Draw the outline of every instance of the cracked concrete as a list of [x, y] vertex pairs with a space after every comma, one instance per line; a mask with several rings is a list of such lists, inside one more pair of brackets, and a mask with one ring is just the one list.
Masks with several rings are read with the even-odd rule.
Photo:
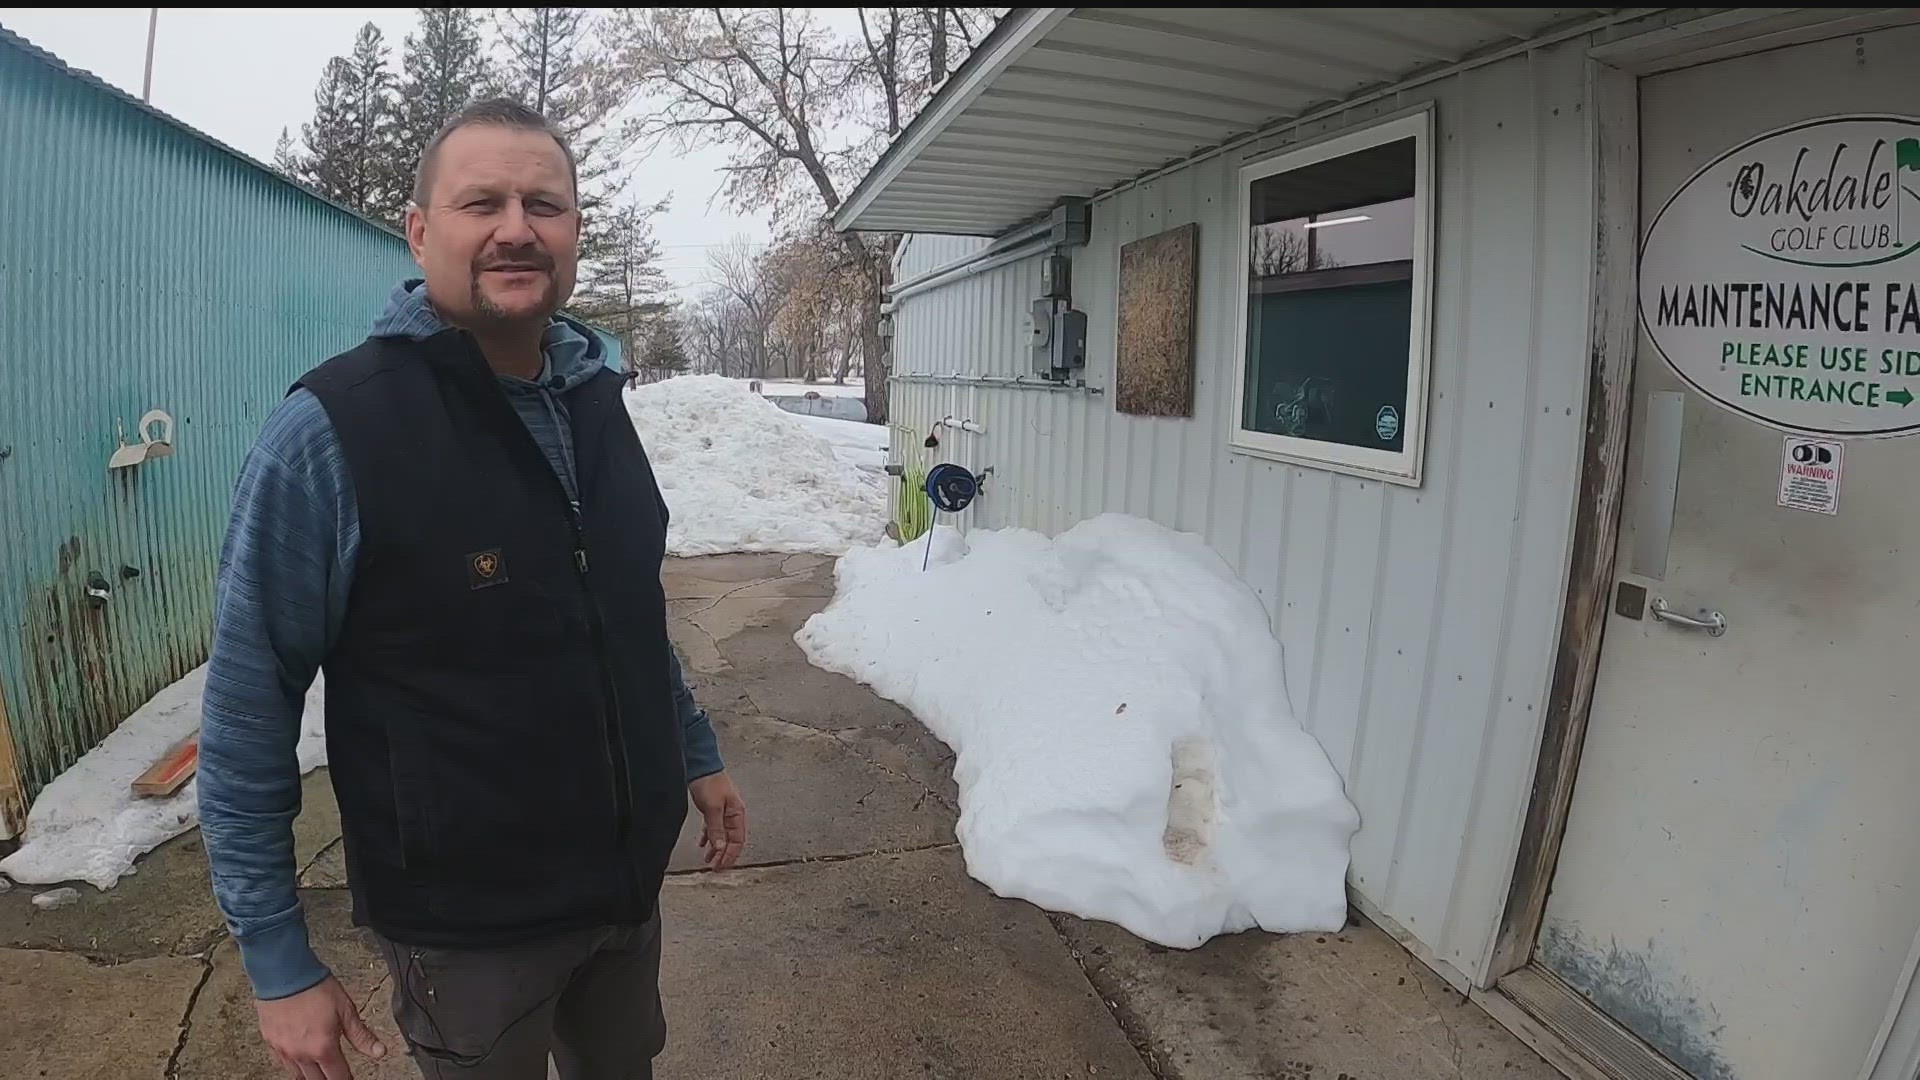
[[[852, 752], [834, 736], [770, 717], [711, 712], [727, 765], [749, 806], [749, 846], [746, 859], [753, 863], [785, 863], [882, 850], [897, 850], [953, 842], [956, 814], [920, 784], [884, 770]], [[690, 812], [670, 868], [678, 871], [700, 866], [698, 813]], [[806, 777], [805, 783], [793, 783], [790, 777]]]
[[[741, 868], [719, 874], [700, 869], [697, 816], [690, 813], [664, 892], [663, 988], [671, 1035], [659, 1075], [755, 1078], [1118, 1077], [1130, 1080], [1422, 1080], [1462, 1076], [1544, 1080], [1552, 1070], [1372, 927], [1357, 923], [1339, 936], [1240, 934], [1186, 954], [1147, 945], [1121, 931], [997, 898], [966, 876], [954, 829], [959, 816], [951, 753], [906, 712], [846, 679], [810, 667], [791, 637], [831, 597], [833, 562], [813, 555], [736, 555], [671, 561], [664, 574], [675, 642], [750, 807], [750, 842]], [[0, 1072], [28, 1077], [247, 1080], [280, 1076], [258, 1039], [250, 988], [209, 896], [198, 833], [187, 833], [140, 860], [138, 873], [104, 894], [83, 885], [81, 902], [53, 913], [31, 908], [32, 887], [0, 896]], [[363, 932], [352, 926], [337, 811], [324, 770], [305, 780], [295, 857], [311, 941], [394, 1051], [401, 1047], [389, 1014], [386, 969]], [[353, 1059], [359, 1080], [405, 1080], [417, 1075], [404, 1053], [376, 1063]]]
[[10, 948], [0, 950], [0, 1070], [8, 1077], [162, 1078], [180, 1042], [180, 1024], [204, 975], [204, 962], [192, 956], [153, 956], [107, 966], [68, 952]]

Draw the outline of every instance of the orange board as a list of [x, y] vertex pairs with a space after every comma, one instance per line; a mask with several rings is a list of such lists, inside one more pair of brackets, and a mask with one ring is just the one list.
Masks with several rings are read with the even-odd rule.
[[197, 765], [197, 731], [176, 743], [157, 761], [132, 782], [131, 788], [136, 796], [155, 797], [171, 795], [193, 776]]

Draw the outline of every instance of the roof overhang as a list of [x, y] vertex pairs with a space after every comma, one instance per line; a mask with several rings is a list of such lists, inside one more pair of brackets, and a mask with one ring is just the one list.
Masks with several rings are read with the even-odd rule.
[[1242, 136], [1445, 74], [1454, 68], [1660, 9], [1347, 8], [1017, 8], [1008, 13], [892, 145], [835, 214], [834, 226], [843, 231], [950, 233], [995, 236], [1044, 212], [1064, 196], [1089, 197]]

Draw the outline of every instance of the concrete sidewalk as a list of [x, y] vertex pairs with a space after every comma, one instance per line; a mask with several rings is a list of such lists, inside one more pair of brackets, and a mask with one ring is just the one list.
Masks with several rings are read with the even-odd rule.
[[[657, 1075], [680, 1078], [1170, 1078], [1174, 1080], [1420, 1080], [1431, 1077], [1549, 1080], [1557, 1073], [1368, 924], [1333, 935], [1237, 935], [1186, 954], [1147, 945], [1123, 932], [994, 897], [968, 877], [953, 835], [958, 806], [947, 751], [906, 713], [846, 679], [810, 667], [791, 636], [831, 595], [831, 563], [812, 556], [727, 556], [671, 563], [667, 575], [675, 638], [751, 809], [747, 865], [722, 875], [699, 871], [691, 821], [663, 896], [666, 936], [663, 978], [671, 1035]], [[0, 897], [0, 1075], [36, 1078], [276, 1078], [258, 1041], [249, 990], [208, 892], [198, 833], [188, 833], [151, 854], [116, 888], [55, 911], [33, 909], [25, 886]], [[303, 893], [315, 945], [394, 1047], [383, 966], [349, 921], [335, 810], [324, 772], [314, 774], [297, 828]], [[356, 1061], [356, 1076], [399, 1080], [417, 1075], [399, 1055], [375, 1066]]]

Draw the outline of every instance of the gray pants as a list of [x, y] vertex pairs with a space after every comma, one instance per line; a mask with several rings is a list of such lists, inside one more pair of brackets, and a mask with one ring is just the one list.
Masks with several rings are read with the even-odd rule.
[[549, 1053], [562, 1080], [652, 1080], [652, 1061], [665, 1045], [666, 1025], [659, 998], [660, 922], [658, 914], [646, 926], [563, 932], [513, 946], [470, 949], [417, 948], [377, 938], [390, 971], [394, 1018], [425, 1080], [547, 1080]]

